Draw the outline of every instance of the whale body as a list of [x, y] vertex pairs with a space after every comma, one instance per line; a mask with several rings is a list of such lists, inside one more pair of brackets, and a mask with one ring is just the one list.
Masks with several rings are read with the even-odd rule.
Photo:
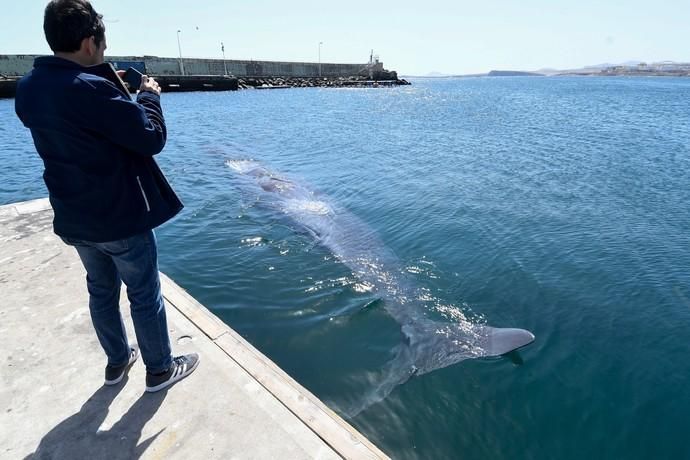
[[380, 240], [374, 231], [356, 216], [317, 195], [308, 188], [270, 171], [254, 160], [229, 160], [225, 163], [244, 180], [244, 186], [252, 188], [259, 193], [262, 203], [281, 212], [325, 247], [340, 261], [348, 267], [358, 279], [367, 284], [383, 301], [384, 308], [400, 324], [404, 340], [397, 348], [395, 358], [385, 365], [382, 379], [357, 406], [344, 411], [352, 417], [373, 403], [383, 400], [394, 388], [416, 375], [420, 375], [455, 364], [466, 359], [503, 355], [531, 343], [535, 338], [531, 331], [515, 328], [496, 328], [486, 325], [473, 323], [463, 318], [456, 322], [435, 321], [425, 317], [417, 299], [417, 288], [405, 274], [398, 259]]

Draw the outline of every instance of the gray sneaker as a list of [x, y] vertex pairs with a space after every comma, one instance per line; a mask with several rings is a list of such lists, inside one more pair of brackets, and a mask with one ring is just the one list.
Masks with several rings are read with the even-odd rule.
[[105, 385], [114, 385], [120, 382], [124, 377], [133, 364], [137, 359], [139, 355], [138, 349], [135, 347], [130, 347], [130, 355], [129, 359], [127, 363], [120, 366], [113, 366], [107, 365], [105, 369]]
[[146, 378], [146, 392], [155, 392], [161, 390], [190, 375], [196, 368], [199, 362], [199, 355], [195, 353], [175, 357], [171, 366], [166, 372], [158, 375], [147, 373]]

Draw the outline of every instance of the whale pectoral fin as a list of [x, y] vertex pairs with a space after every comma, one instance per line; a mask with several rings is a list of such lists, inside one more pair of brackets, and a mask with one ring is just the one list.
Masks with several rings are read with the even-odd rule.
[[413, 331], [412, 327], [409, 325], [405, 325], [401, 326], [401, 333], [404, 344], [409, 347], [411, 344], [412, 337]]
[[491, 356], [500, 356], [529, 344], [534, 341], [535, 337], [532, 333], [524, 329], [512, 328], [496, 328], [488, 326], [478, 326], [478, 331], [481, 337], [479, 343], [480, 348], [483, 350], [482, 356], [488, 357]]
[[304, 227], [304, 231], [310, 235], [311, 239], [310, 243], [305, 247], [304, 252], [308, 253], [312, 251], [316, 246], [320, 244], [321, 240], [321, 236], [318, 232], [313, 229], [308, 227]]
[[358, 309], [356, 313], [363, 313], [373, 311], [384, 305], [384, 301], [381, 297], [377, 297], [367, 302], [362, 306]]

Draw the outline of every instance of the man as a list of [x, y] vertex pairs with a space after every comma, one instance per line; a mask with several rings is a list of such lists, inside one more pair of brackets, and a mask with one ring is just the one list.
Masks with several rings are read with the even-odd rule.
[[33, 70], [18, 82], [15, 106], [17, 115], [30, 130], [37, 150], [45, 165], [44, 177], [54, 215], [54, 231], [67, 244], [75, 247], [87, 273], [90, 314], [99, 341], [106, 354], [105, 385], [114, 385], [122, 380], [138, 356], [138, 349], [129, 345], [119, 306], [121, 282], [126, 284], [137, 341], [146, 369], [146, 392], [158, 391], [189, 375], [198, 365], [199, 355], [172, 356], [164, 305], [160, 289], [154, 228], [176, 215], [183, 207], [152, 157], [165, 147], [166, 129], [160, 102], [160, 88], [154, 80], [144, 76], [136, 102], [109, 80], [95, 75], [97, 67], [88, 68], [103, 63], [106, 46], [105, 29], [102, 18], [87, 0], [52, 0], [45, 9], [44, 32], [54, 55], [36, 58]]

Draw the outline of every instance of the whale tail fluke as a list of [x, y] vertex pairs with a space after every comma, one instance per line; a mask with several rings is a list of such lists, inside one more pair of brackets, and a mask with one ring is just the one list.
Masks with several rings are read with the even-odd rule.
[[403, 326], [402, 331], [407, 340], [398, 346], [395, 357], [384, 366], [379, 381], [364, 396], [354, 404], [340, 412], [347, 418], [352, 418], [372, 405], [382, 401], [398, 386], [415, 376], [425, 374], [457, 363], [466, 359], [502, 356], [527, 345], [535, 340], [535, 336], [527, 330], [516, 328], [496, 328], [484, 325], [443, 323], [432, 321], [423, 321], [423, 335], [409, 336], [419, 332], [419, 324]]

